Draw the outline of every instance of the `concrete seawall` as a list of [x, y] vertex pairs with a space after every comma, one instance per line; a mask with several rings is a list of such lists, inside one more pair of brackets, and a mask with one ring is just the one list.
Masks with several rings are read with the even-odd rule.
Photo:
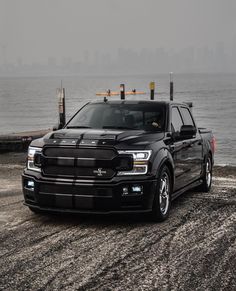
[[0, 135], [0, 152], [5, 152], [14, 151], [12, 152], [21, 151], [25, 151], [32, 140], [39, 138], [43, 136], [50, 131], [51, 131], [51, 129], [47, 129], [45, 130], [41, 130], [24, 132], [14, 133], [2, 135]]

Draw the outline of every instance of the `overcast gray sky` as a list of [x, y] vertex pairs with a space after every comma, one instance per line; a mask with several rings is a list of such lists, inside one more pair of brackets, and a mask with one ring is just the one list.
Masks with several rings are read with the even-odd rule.
[[[205, 46], [214, 47], [216, 43], [221, 42], [225, 44], [226, 49], [232, 49], [233, 40], [236, 39], [236, 0], [230, 0], [0, 0], [0, 45], [6, 45], [7, 61], [15, 61], [17, 57], [21, 56], [24, 62], [44, 62], [50, 55], [60, 59], [64, 56], [69, 56], [76, 60], [81, 60], [85, 49], [92, 50], [102, 50], [111, 51], [120, 47], [137, 49], [162, 47], [166, 49], [179, 49], [190, 46], [197, 47]], [[0, 59], [3, 59], [1, 51]]]

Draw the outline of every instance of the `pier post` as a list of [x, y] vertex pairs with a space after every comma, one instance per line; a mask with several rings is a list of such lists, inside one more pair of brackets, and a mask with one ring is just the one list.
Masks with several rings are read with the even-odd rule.
[[154, 100], [155, 88], [155, 82], [150, 82], [149, 86], [150, 90], [150, 99], [153, 100]]
[[124, 100], [125, 98], [125, 85], [124, 84], [120, 84], [120, 96], [121, 100]]
[[59, 116], [59, 129], [64, 127], [65, 123], [66, 125], [66, 121], [65, 104], [65, 88], [64, 88], [60, 87], [62, 88], [57, 89], [58, 102]]
[[170, 101], [173, 101], [174, 89], [173, 77], [173, 73], [171, 71], [170, 74]]

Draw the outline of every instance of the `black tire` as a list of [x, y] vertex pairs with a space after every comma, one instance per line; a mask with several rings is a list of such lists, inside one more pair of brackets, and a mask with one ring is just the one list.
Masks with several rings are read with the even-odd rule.
[[211, 188], [212, 182], [212, 160], [210, 155], [208, 155], [207, 157], [206, 155], [205, 161], [203, 167], [203, 174], [201, 180], [202, 178], [202, 183], [198, 188], [199, 191], [204, 192], [209, 192]]
[[163, 221], [168, 217], [171, 203], [171, 194], [172, 186], [171, 175], [169, 170], [167, 166], [164, 165], [161, 169], [159, 175], [157, 179], [157, 183], [156, 192], [154, 198], [151, 216], [153, 221], [159, 222]]

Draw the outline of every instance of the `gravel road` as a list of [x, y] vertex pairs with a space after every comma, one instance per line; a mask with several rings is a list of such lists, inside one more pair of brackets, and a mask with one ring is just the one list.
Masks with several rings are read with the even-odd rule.
[[20, 188], [20, 173], [23, 167], [23, 163], [18, 156], [11, 159], [1, 156], [0, 162], [0, 290], [162, 290], [236, 290], [236, 211], [236, 168], [216, 168], [212, 191], [208, 194], [191, 191], [183, 195], [173, 202], [172, 209], [168, 220], [158, 224], [152, 223], [144, 216], [87, 216], [65, 215], [35, 215], [22, 204], [23, 200]]

